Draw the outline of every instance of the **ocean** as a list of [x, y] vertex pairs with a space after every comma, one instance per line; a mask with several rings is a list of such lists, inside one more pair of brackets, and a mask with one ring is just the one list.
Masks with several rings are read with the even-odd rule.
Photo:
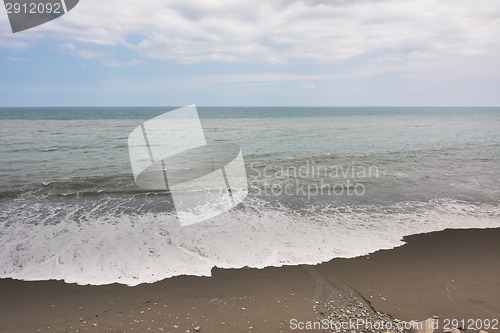
[[171, 196], [165, 191], [149, 191], [140, 188], [134, 183], [126, 139], [132, 130], [145, 121], [175, 108], [145, 107], [69, 108], [0, 108], [0, 277], [27, 280], [61, 279], [69, 283], [102, 285], [115, 282], [130, 285], [157, 281], [177, 275], [209, 276], [213, 267], [230, 268], [314, 264], [337, 258], [349, 258], [403, 245], [403, 236], [454, 228], [500, 228], [500, 108], [462, 107], [199, 107], [198, 111], [207, 142], [231, 142], [240, 146], [245, 164], [249, 189], [244, 201], [229, 211], [203, 222], [185, 227], [179, 226]]

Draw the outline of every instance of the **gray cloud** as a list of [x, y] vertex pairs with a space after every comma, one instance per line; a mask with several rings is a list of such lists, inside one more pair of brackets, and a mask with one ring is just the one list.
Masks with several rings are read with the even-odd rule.
[[[438, 56], [443, 52], [464, 55], [472, 53], [487, 54], [498, 51], [498, 43], [500, 3], [496, 0], [466, 1], [407, 0], [361, 1], [284, 1], [258, 2], [245, 0], [235, 1], [170, 1], [152, 0], [146, 3], [128, 0], [110, 0], [105, 2], [89, 0], [57, 22], [46, 24], [42, 29], [48, 32], [57, 32], [69, 40], [108, 45], [124, 44], [146, 56], [176, 60], [180, 62], [193, 61], [271, 61], [288, 62], [307, 60], [318, 62], [331, 62], [348, 59], [375, 50], [388, 49], [401, 53], [423, 50], [431, 55]], [[134, 44], [127, 41], [129, 35], [140, 36], [143, 42]]]
[[[246, 0], [232, 1], [207, 1], [191, 0], [177, 1], [151, 0], [146, 3], [133, 0], [88, 0], [60, 19], [41, 26], [35, 38], [60, 38], [66, 43], [86, 43], [98, 45], [126, 47], [136, 52], [138, 57], [171, 60], [182, 63], [220, 62], [274, 64], [340, 64], [355, 60], [360, 64], [349, 74], [354, 76], [375, 75], [386, 72], [399, 72], [414, 76], [423, 70], [429, 75], [441, 64], [451, 71], [460, 69], [448, 65], [467, 63], [473, 67], [498, 67], [499, 62], [494, 60], [500, 50], [500, 19], [500, 2], [496, 0], [411, 0], [303, 1], [283, 0], [260, 2]], [[28, 47], [29, 35], [14, 41], [0, 37], [0, 47], [9, 43], [11, 47]], [[92, 58], [95, 54], [79, 52], [81, 57]]]

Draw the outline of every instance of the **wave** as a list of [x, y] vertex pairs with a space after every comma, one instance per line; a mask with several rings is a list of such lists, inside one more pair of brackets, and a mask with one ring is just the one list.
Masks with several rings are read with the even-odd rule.
[[146, 192], [137, 187], [134, 182], [133, 178], [131, 174], [118, 174], [116, 175], [107, 175], [80, 177], [75, 177], [67, 179], [57, 179], [49, 181], [45, 181], [38, 183], [26, 184], [15, 187], [11, 186], [3, 188], [3, 191], [0, 191], [0, 199], [5, 198], [21, 198], [32, 197], [42, 198], [73, 197], [86, 197], [107, 195], [110, 196], [132, 195]]
[[250, 197], [236, 208], [217, 217], [188, 227], [181, 228], [173, 211], [165, 211], [165, 207], [140, 213], [140, 204], [148, 200], [137, 201], [135, 208], [131, 206], [132, 199], [76, 200], [72, 202], [16, 202], [10, 201], [0, 205], [0, 277], [27, 280], [61, 279], [69, 283], [100, 285], [114, 283], [133, 285], [153, 282], [179, 275], [210, 276], [212, 267], [231, 268], [315, 264], [335, 258], [349, 258], [367, 254], [382, 249], [389, 249], [403, 245], [403, 236], [442, 230], [448, 228], [500, 228], [500, 211], [498, 205], [476, 204], [447, 199], [433, 200], [425, 202], [410, 201], [381, 205], [308, 206], [296, 209]]

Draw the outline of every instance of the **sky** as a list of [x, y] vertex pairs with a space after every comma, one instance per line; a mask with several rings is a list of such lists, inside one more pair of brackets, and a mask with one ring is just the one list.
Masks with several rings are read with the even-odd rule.
[[202, 106], [500, 106], [500, 0], [301, 0], [250, 1], [246, 0], [81, 0], [76, 7], [58, 19], [22, 32], [12, 33], [5, 8], [0, 5], [0, 106], [180, 106], [194, 104]]

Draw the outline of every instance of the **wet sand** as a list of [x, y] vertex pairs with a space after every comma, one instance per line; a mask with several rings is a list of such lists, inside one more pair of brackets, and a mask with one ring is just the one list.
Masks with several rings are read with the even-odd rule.
[[500, 229], [470, 230], [450, 230], [406, 237], [407, 244], [396, 249], [379, 251], [367, 257], [348, 259], [336, 259], [320, 265], [257, 269], [213, 269], [213, 277], [181, 276], [153, 283], [130, 287], [115, 284], [103, 286], [82, 286], [56, 281], [27, 282], [8, 279], [0, 279], [0, 332], [187, 332], [291, 332], [291, 319], [296, 323], [316, 322], [326, 319], [334, 322], [351, 318], [396, 318], [403, 321], [424, 320], [434, 315], [439, 316], [440, 332], [445, 319], [500, 319]]
[[318, 266], [317, 271], [325, 277], [333, 276], [347, 284], [366, 298], [377, 310], [389, 313], [401, 319], [407, 320], [428, 318], [433, 315], [439, 315], [441, 319], [484, 318], [500, 318], [500, 229], [489, 229], [483, 230], [471, 229], [469, 230], [449, 230], [427, 234], [405, 237], [406, 245], [396, 249], [379, 251], [369, 256], [369, 260], [364, 257], [349, 259], [338, 259]]

